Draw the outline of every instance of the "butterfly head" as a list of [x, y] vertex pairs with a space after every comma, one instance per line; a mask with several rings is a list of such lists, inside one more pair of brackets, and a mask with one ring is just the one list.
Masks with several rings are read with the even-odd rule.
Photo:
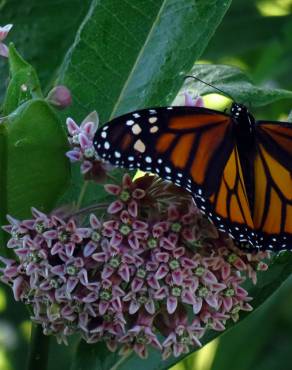
[[250, 113], [245, 105], [234, 102], [231, 107], [231, 111], [230, 112], [233, 119], [237, 125], [237, 127], [241, 135], [253, 135], [254, 131], [255, 120], [251, 113]]
[[237, 120], [244, 116], [245, 116], [249, 115], [249, 112], [246, 106], [245, 105], [234, 102], [233, 103], [231, 107], [231, 110], [230, 110], [232, 117], [236, 119]]

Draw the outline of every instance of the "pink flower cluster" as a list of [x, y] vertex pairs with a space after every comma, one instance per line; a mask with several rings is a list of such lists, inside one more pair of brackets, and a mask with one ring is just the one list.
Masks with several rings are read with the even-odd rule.
[[241, 286], [248, 276], [255, 282], [257, 270], [264, 270], [268, 267], [264, 261], [268, 256], [268, 252], [244, 253], [202, 216], [187, 193], [152, 176], [146, 175], [133, 181], [126, 173], [120, 185], [115, 184], [105, 185], [105, 190], [114, 197], [102, 214], [89, 213], [87, 227], [81, 226], [80, 214], [61, 218], [32, 209], [33, 219], [20, 221], [8, 216], [10, 225], [3, 227], [11, 236], [7, 246], [14, 249], [18, 261], [1, 258], [4, 266], [1, 270], [1, 279], [12, 287], [16, 299], [32, 306], [33, 312], [32, 320], [42, 325], [44, 334], [55, 334], [60, 342], [72, 334], [79, 333], [89, 344], [104, 340], [111, 351], [120, 348], [120, 354], [133, 349], [140, 357], [147, 358], [147, 348], [151, 346], [162, 352], [163, 359], [172, 354], [178, 356], [201, 344], [201, 340], [208, 330], [223, 331], [229, 320], [238, 320], [240, 311], [248, 311], [252, 309], [248, 292]]
[[93, 145], [93, 139], [98, 126], [99, 120], [96, 112], [91, 112], [83, 121], [79, 127], [72, 118], [67, 118], [66, 123], [69, 136], [68, 138], [71, 149], [66, 154], [72, 163], [77, 162], [81, 162], [80, 169], [86, 180], [92, 180], [96, 181], [103, 180], [106, 176], [106, 172], [113, 167], [101, 161], [97, 155]]

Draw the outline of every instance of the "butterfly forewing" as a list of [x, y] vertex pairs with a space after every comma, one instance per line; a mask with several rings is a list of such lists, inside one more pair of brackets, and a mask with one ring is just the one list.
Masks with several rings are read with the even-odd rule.
[[[116, 166], [147, 171], [155, 173], [165, 180], [171, 181], [191, 192], [198, 207], [219, 229], [227, 232], [239, 241], [247, 241], [255, 247], [280, 249], [291, 248], [292, 242], [292, 199], [292, 130], [288, 123], [266, 122], [256, 122], [255, 133], [251, 133], [252, 148], [250, 154], [246, 156], [242, 151], [245, 138], [237, 133], [240, 126], [246, 134], [245, 124], [250, 125], [253, 119], [244, 106], [235, 104], [231, 115], [204, 108], [192, 107], [172, 107], [145, 109], [118, 117], [99, 129], [94, 140], [94, 145], [100, 157]], [[252, 169], [251, 175], [246, 178], [247, 168]]]
[[170, 107], [138, 111], [116, 118], [100, 130], [95, 141], [97, 152], [102, 158], [118, 166], [129, 168], [138, 168], [142, 170], [157, 173], [160, 177], [173, 182], [191, 192], [197, 205], [215, 224], [220, 229], [226, 231], [241, 241], [253, 240], [253, 226], [247, 197], [233, 132], [233, 122], [230, 116], [209, 109], [192, 107]]
[[170, 180], [191, 190], [191, 186], [204, 189], [205, 196], [211, 195], [218, 187], [222, 171], [233, 148], [231, 120], [229, 116], [208, 109], [191, 107], [169, 107], [165, 108], [147, 109], [127, 114], [112, 120], [110, 124], [104, 126], [98, 133], [95, 140], [95, 146], [99, 155], [103, 158], [118, 166], [123, 166], [127, 168], [141, 168], [142, 170], [155, 172], [165, 179]]

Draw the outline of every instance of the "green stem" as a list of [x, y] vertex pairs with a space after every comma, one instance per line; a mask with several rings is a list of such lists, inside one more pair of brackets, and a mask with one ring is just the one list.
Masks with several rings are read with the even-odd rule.
[[40, 325], [32, 324], [31, 338], [30, 345], [30, 351], [27, 366], [27, 370], [46, 370], [48, 365], [49, 342], [49, 336], [45, 336], [42, 331], [42, 327]]
[[87, 187], [89, 183], [89, 181], [84, 181], [84, 184], [82, 186], [78, 200], [76, 205], [76, 209], [79, 209], [82, 203], [85, 193], [87, 189]]
[[129, 351], [129, 352], [119, 358], [119, 360], [108, 370], [118, 370], [121, 365], [125, 362], [132, 353], [132, 351]]
[[108, 207], [108, 203], [100, 203], [98, 204], [94, 204], [90, 206], [80, 209], [77, 210], [77, 211], [67, 215], [66, 217], [68, 218], [75, 217], [81, 215], [85, 213], [86, 214], [93, 211], [100, 210], [104, 210]]

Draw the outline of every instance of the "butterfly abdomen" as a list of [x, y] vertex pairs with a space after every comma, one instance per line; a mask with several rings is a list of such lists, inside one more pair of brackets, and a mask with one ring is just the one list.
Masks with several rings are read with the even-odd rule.
[[233, 103], [231, 109], [231, 115], [235, 123], [234, 128], [234, 135], [236, 139], [236, 145], [238, 150], [242, 173], [244, 179], [246, 191], [246, 195], [248, 199], [249, 203], [250, 209], [253, 209], [254, 205], [254, 161], [256, 153], [255, 150], [255, 128], [256, 122], [253, 116], [249, 112], [246, 106], [242, 105], [244, 104]]

